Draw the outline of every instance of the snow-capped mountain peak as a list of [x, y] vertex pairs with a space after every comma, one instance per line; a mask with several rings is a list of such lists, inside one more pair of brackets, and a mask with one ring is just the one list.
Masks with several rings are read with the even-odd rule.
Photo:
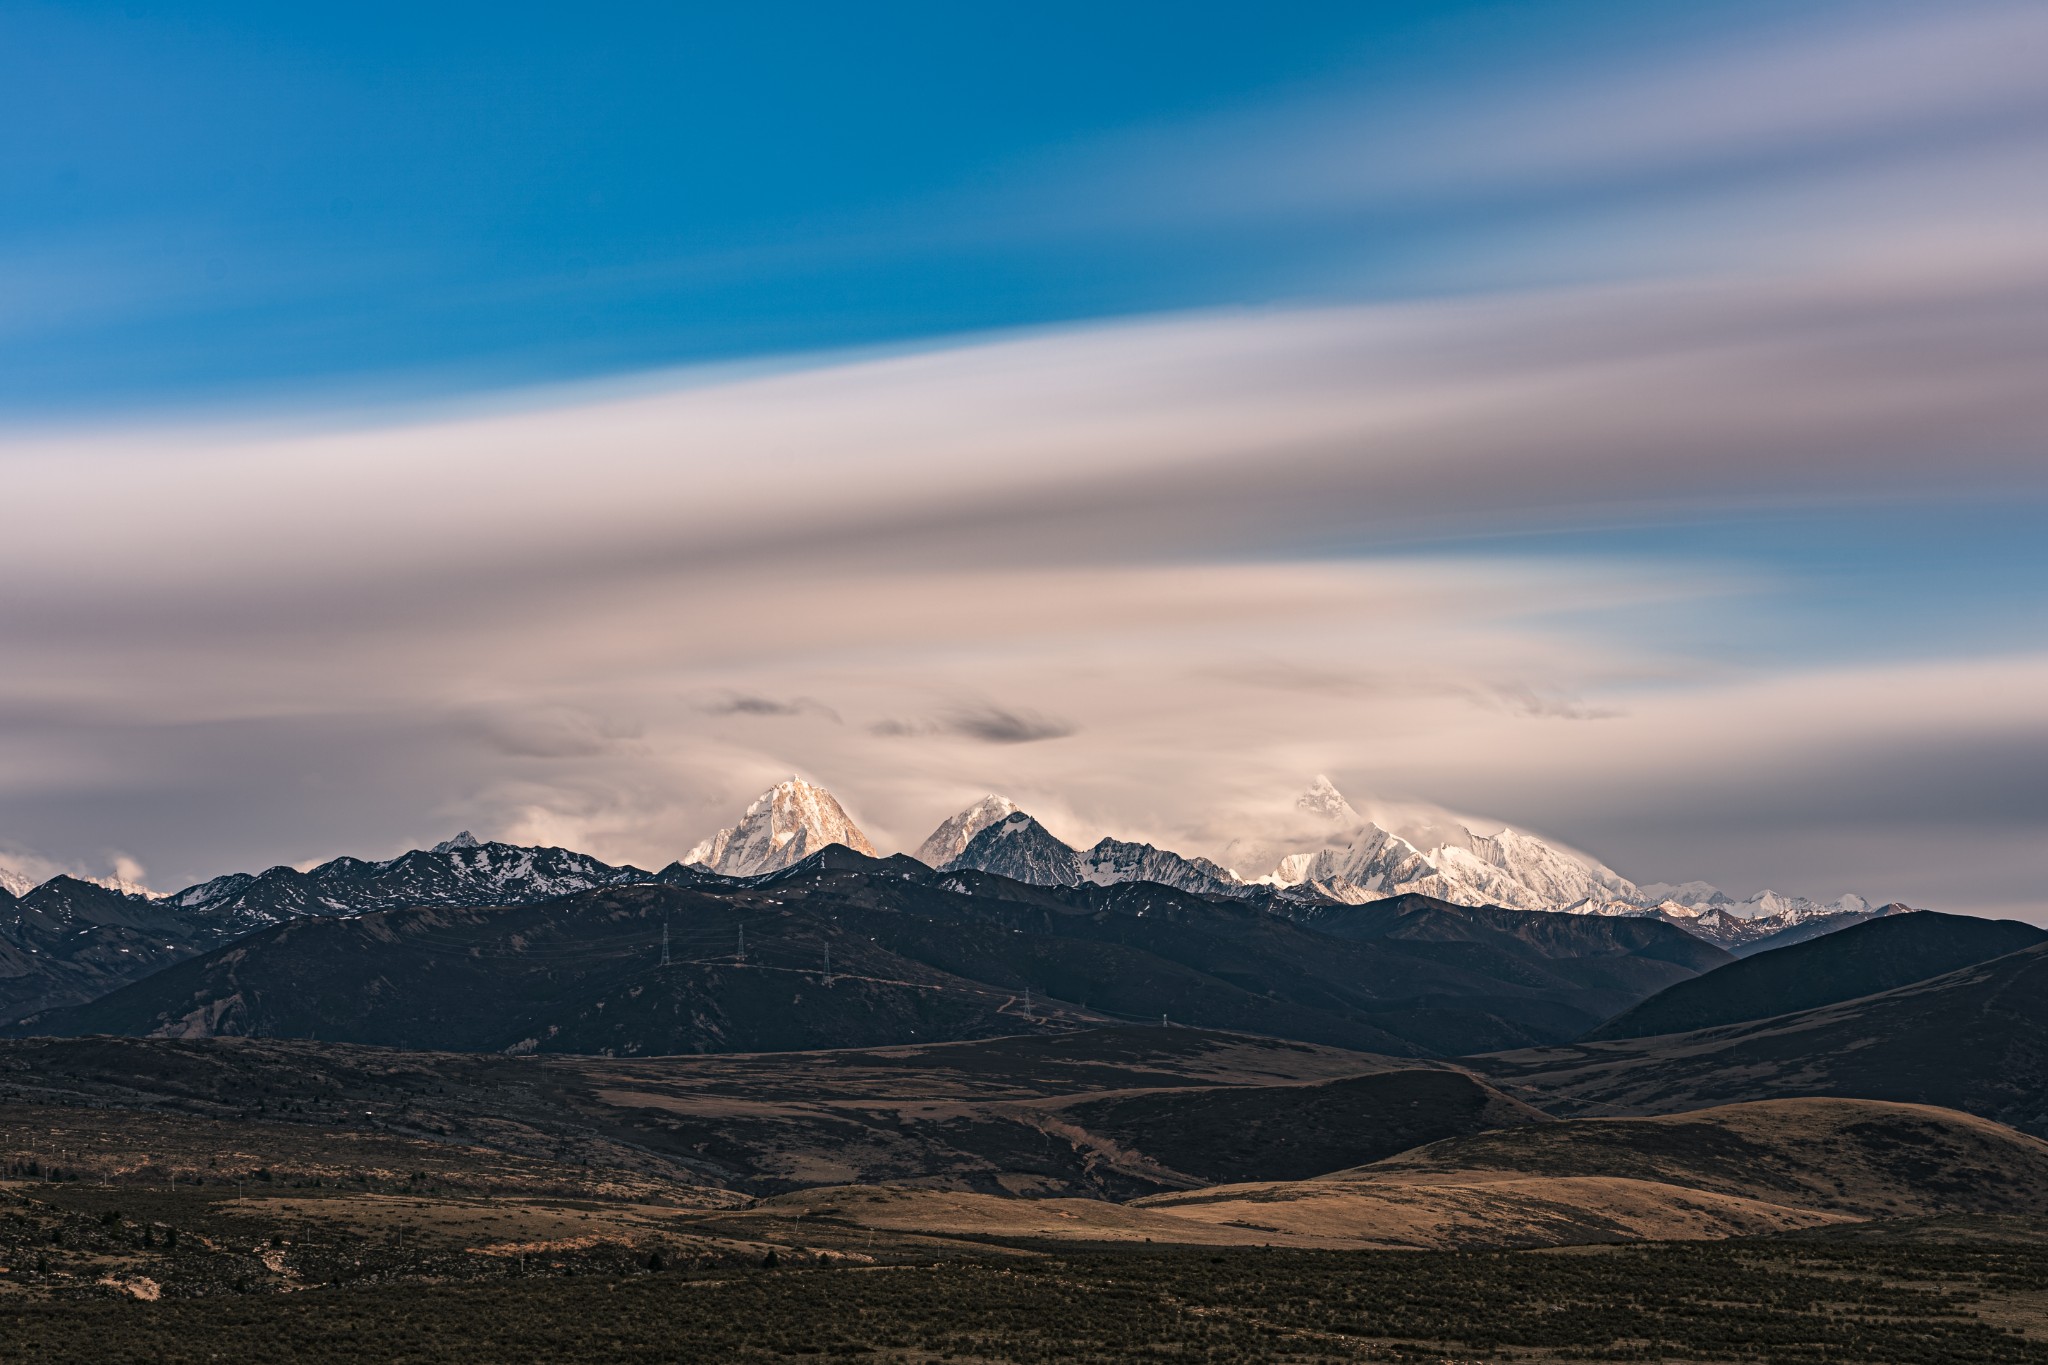
[[874, 847], [829, 791], [793, 777], [772, 787], [750, 804], [737, 826], [723, 829], [691, 850], [682, 861], [728, 876], [755, 876], [782, 869], [831, 844], [838, 842], [868, 856], [878, 856]]
[[432, 847], [431, 851], [440, 854], [479, 847], [479, 842], [471, 832], [465, 829], [452, 838], [438, 843]]
[[1083, 880], [1079, 856], [1025, 812], [1016, 811], [982, 829], [970, 839], [960, 854], [946, 863], [941, 871], [978, 870], [1035, 885], [1072, 886]]
[[[1283, 858], [1262, 882], [1282, 887], [1307, 885], [1336, 899], [1359, 902], [1408, 892], [1469, 904], [1492, 904], [1523, 909], [1557, 909], [1593, 899], [1633, 898], [1636, 886], [1599, 862], [1509, 827], [1485, 836], [1445, 817], [1416, 823], [1430, 842], [1424, 843], [1372, 821], [1361, 821], [1347, 845]], [[1318, 777], [1296, 806], [1335, 819], [1356, 810], [1326, 777]]]
[[914, 856], [933, 868], [943, 867], [961, 854], [972, 839], [984, 829], [1018, 811], [1016, 804], [1005, 797], [988, 795], [941, 823], [920, 846]]
[[0, 889], [9, 895], [17, 897], [25, 895], [38, 884], [36, 880], [5, 864], [0, 864]]

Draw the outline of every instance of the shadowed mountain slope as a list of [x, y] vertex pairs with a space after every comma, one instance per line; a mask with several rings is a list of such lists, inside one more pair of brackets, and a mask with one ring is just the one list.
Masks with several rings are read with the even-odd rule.
[[1732, 1101], [1803, 1095], [1841, 1096], [1937, 1105], [1986, 1117], [2036, 1135], [2048, 1136], [2048, 944], [2042, 944], [1893, 990], [1764, 1020], [1684, 1033], [1532, 1049], [1466, 1058], [1465, 1063], [1511, 1093], [1554, 1113], [1663, 1113]]
[[1208, 1183], [1268, 1179], [1303, 1179], [1375, 1160], [1447, 1136], [1554, 1120], [1459, 1071], [1410, 1069], [1291, 1087], [1155, 1091], [1082, 1102], [1062, 1110], [1062, 1116], [1124, 1147], [1143, 1152], [1168, 1167]]
[[1925, 911], [1913, 911], [1877, 919], [1790, 946], [1763, 952], [1670, 987], [1588, 1033], [1587, 1041], [1681, 1032], [1765, 1018], [1875, 994], [2026, 948], [2048, 939], [2048, 931], [2017, 921], [1997, 921]]
[[[286, 1146], [335, 1145], [336, 1135], [440, 1141], [454, 1154], [465, 1144], [510, 1155], [763, 1193], [847, 1181], [902, 1181], [1003, 1195], [1123, 1197], [1201, 1184], [1179, 1165], [1205, 1166], [1231, 1135], [1158, 1126], [1143, 1136], [1083, 1120], [1079, 1111], [1099, 1100], [1125, 1107], [1150, 1094], [1178, 1113], [1204, 1103], [1330, 1120], [1318, 1140], [1334, 1158], [1463, 1133], [1496, 1114], [1525, 1122], [1534, 1116], [1456, 1072], [1391, 1070], [1410, 1064], [1335, 1048], [1195, 1030], [1127, 1027], [905, 1048], [639, 1059], [411, 1052], [302, 1041], [87, 1038], [0, 1041], [0, 1143], [12, 1124], [44, 1150], [99, 1151], [118, 1171], [125, 1146], [50, 1136], [110, 1127], [135, 1134], [161, 1167], [170, 1161], [171, 1133], [146, 1138], [145, 1117], [291, 1125], [328, 1136]], [[1234, 1169], [1274, 1177], [1297, 1168], [1301, 1149], [1277, 1144], [1240, 1154]], [[1349, 1085], [1357, 1098], [1333, 1108], [1327, 1097]]]
[[[1343, 939], [1381, 944], [1420, 959], [1534, 985], [1547, 982], [1557, 989], [1564, 980], [1607, 1001], [1651, 993], [1734, 962], [1732, 954], [1661, 920], [1637, 917], [1584, 916], [1454, 904], [1426, 896], [1404, 895], [1358, 905], [1274, 901], [1273, 910], [1319, 933]], [[1588, 994], [1588, 1007], [1599, 1009]]]
[[204, 911], [189, 911], [161, 900], [127, 894], [62, 875], [38, 885], [20, 897], [0, 901], [0, 1019], [30, 1011], [83, 1002], [236, 937], [243, 930], [226, 917]]

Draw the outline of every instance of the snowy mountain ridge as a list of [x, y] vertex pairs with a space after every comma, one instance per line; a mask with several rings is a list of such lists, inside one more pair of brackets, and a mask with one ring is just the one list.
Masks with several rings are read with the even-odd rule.
[[651, 880], [654, 875], [632, 867], [613, 867], [592, 857], [562, 849], [481, 842], [466, 830], [449, 841], [380, 861], [338, 857], [304, 872], [282, 864], [258, 874], [236, 873], [212, 879], [165, 898], [169, 905], [249, 931], [304, 915], [349, 915], [413, 905], [480, 906], [542, 900], [608, 885]]
[[[1320, 848], [1283, 854], [1265, 874], [1247, 879], [1230, 867], [1141, 844], [1106, 838], [1084, 852], [1065, 845], [1007, 799], [989, 797], [943, 822], [920, 850], [921, 859], [945, 870], [975, 869], [1039, 885], [1109, 884], [1142, 879], [1201, 894], [1244, 896], [1263, 888], [1285, 895], [1360, 904], [1399, 895], [1420, 894], [1459, 904], [1501, 906], [1524, 911], [1659, 918], [1724, 946], [1755, 943], [1812, 924], [1866, 918], [1878, 912], [1862, 896], [1846, 895], [1825, 904], [1765, 891], [1740, 902], [1704, 882], [1639, 886], [1593, 858], [1508, 827], [1488, 836], [1438, 817], [1426, 825], [1431, 838], [1425, 845], [1364, 817], [1326, 776], [1318, 776], [1295, 803], [1296, 811], [1324, 826]], [[1256, 856], [1261, 845], [1232, 845]]]

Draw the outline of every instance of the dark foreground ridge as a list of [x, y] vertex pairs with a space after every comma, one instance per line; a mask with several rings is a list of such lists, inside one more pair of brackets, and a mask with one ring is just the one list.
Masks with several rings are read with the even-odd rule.
[[1873, 920], [1791, 946], [1765, 951], [1674, 985], [1601, 1025], [1586, 1036], [1586, 1041], [1640, 1037], [1688, 1031], [1772, 1017], [1875, 994], [2012, 953], [2048, 940], [2048, 931], [2019, 921], [1998, 921], [1926, 911], [1911, 911]]
[[1798, 1096], [1851, 1096], [1941, 1106], [1983, 1116], [2039, 1136], [2048, 1136], [2048, 944], [2042, 944], [1892, 990], [1775, 1018], [1686, 1033], [1543, 1048], [1465, 1059], [1512, 1094], [1557, 1114], [1665, 1113], [1740, 1100]]

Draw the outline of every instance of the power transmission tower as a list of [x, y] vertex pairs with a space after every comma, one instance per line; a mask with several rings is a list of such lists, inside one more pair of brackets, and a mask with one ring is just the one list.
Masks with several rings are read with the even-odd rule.
[[1031, 1020], [1033, 1016], [1032, 989], [1026, 985], [1024, 992], [1024, 1015], [1027, 1020]]
[[669, 925], [666, 915], [662, 927], [661, 952], [659, 966], [665, 969], [671, 965], [670, 950]]
[[831, 954], [829, 942], [824, 944], [824, 960], [823, 985], [830, 986], [832, 982]]
[[746, 952], [744, 926], [740, 925], [738, 929], [738, 944], [735, 961], [737, 965], [746, 965]]

